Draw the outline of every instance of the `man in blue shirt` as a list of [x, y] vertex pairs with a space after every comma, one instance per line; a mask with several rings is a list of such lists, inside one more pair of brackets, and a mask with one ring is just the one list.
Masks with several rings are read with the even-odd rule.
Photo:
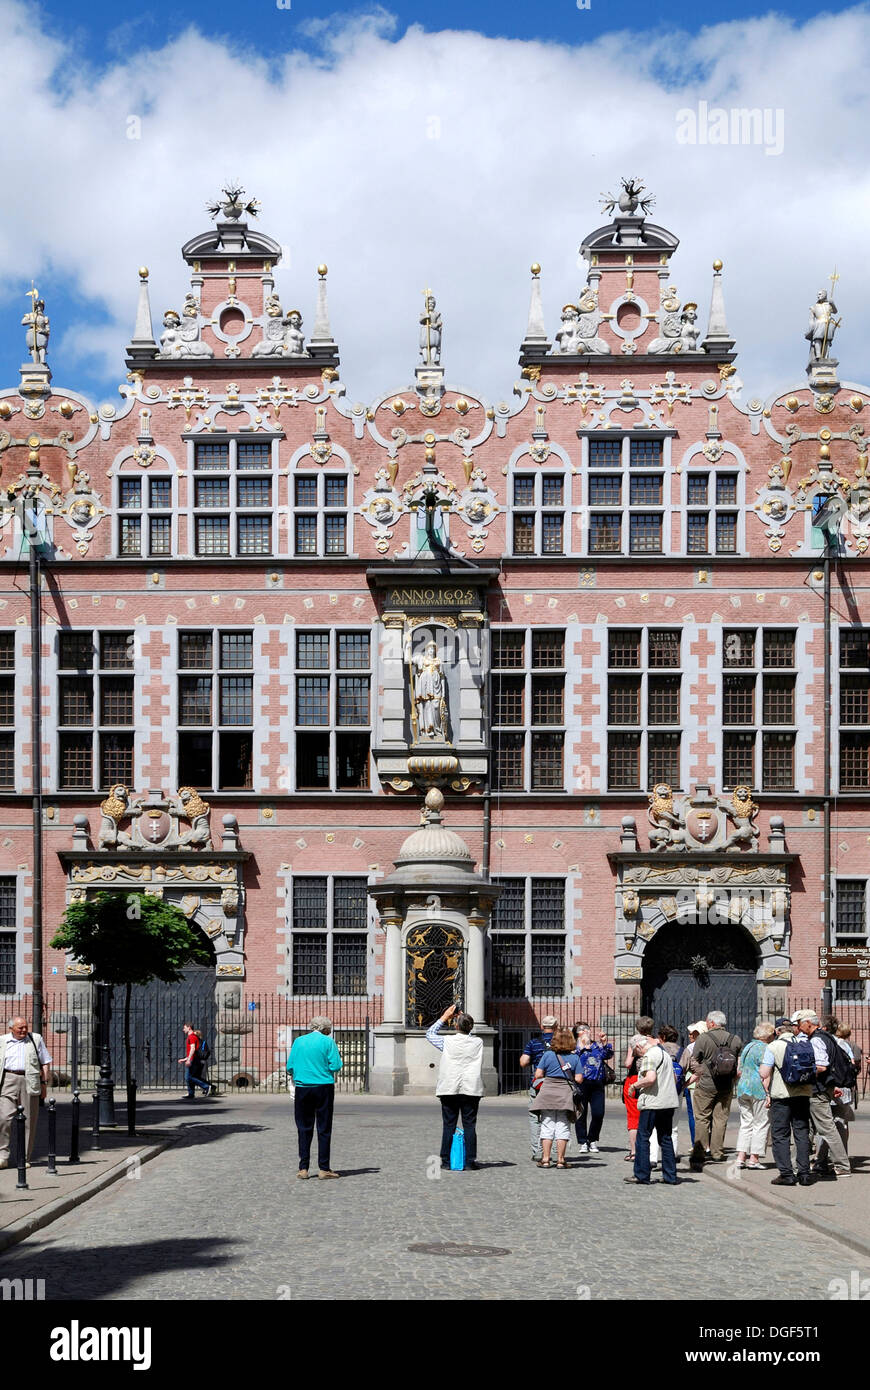
[[[540, 1036], [532, 1038], [527, 1042], [519, 1061], [520, 1068], [531, 1067], [531, 1079], [533, 1079], [543, 1053], [548, 1050], [558, 1021], [555, 1016], [547, 1015], [541, 1019], [542, 1032]], [[537, 1162], [542, 1159], [542, 1150], [540, 1134], [541, 1113], [530, 1109], [529, 1114], [530, 1137], [532, 1149], [532, 1161]], [[535, 1100], [538, 1091], [530, 1084], [529, 1095], [530, 1102]]]
[[343, 1061], [331, 1035], [332, 1025], [330, 1018], [319, 1016], [310, 1021], [308, 1033], [297, 1038], [291, 1047], [286, 1069], [295, 1086], [294, 1116], [298, 1132], [299, 1152], [299, 1179], [308, 1179], [311, 1147], [315, 1121], [317, 1126], [319, 1179], [333, 1179], [341, 1176], [330, 1169], [330, 1153], [336, 1074], [342, 1069]]

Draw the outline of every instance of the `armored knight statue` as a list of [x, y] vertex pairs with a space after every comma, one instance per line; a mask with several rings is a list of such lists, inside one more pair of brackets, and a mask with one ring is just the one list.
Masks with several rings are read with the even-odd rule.
[[26, 340], [32, 362], [45, 365], [48, 342], [50, 334], [50, 322], [45, 312], [45, 304], [43, 299], [39, 298], [35, 289], [27, 293], [32, 298], [32, 309], [20, 320], [27, 329]]
[[835, 319], [837, 308], [825, 290], [819, 290], [816, 303], [810, 307], [809, 327], [804, 337], [810, 342], [810, 361], [824, 361], [829, 357], [835, 331], [839, 324], [839, 320]]
[[420, 317], [420, 329], [419, 348], [421, 356], [421, 360], [424, 365], [440, 365], [442, 326], [442, 315], [437, 311], [435, 298], [431, 291], [425, 291], [425, 311]]

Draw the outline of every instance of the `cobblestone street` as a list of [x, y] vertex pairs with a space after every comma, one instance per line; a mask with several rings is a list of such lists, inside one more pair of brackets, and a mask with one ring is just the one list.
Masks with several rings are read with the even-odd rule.
[[[361, 1299], [516, 1299], [532, 1287], [537, 1298], [646, 1298], [650, 1271], [659, 1271], [668, 1299], [691, 1297], [709, 1286], [701, 1271], [713, 1258], [723, 1271], [717, 1298], [790, 1300], [799, 1282], [802, 1298], [826, 1300], [830, 1280], [870, 1275], [870, 1259], [713, 1180], [683, 1171], [680, 1188], [624, 1186], [623, 1110], [609, 1105], [600, 1154], [580, 1160], [567, 1172], [537, 1170], [529, 1160], [526, 1113], [521, 1096], [483, 1102], [479, 1126], [481, 1171], [464, 1173], [442, 1172], [436, 1159], [441, 1117], [435, 1100], [337, 1098], [332, 1165], [343, 1175], [340, 1182], [296, 1181], [296, 1135], [288, 1097], [251, 1098], [184, 1105], [176, 1101], [148, 1103], [148, 1121], [182, 1125], [183, 1139], [140, 1170], [0, 1257], [0, 1277], [45, 1279], [46, 1299], [142, 1300]], [[836, 1184], [819, 1184], [798, 1193], [815, 1214], [842, 1221]], [[452, 1258], [408, 1251], [412, 1244], [449, 1242], [494, 1247], [505, 1253]], [[850, 1182], [870, 1185], [870, 1171], [862, 1167]]]

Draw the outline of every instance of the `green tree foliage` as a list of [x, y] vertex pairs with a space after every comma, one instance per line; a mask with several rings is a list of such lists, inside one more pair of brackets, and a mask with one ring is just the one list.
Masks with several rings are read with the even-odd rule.
[[155, 978], [168, 983], [178, 982], [185, 965], [210, 962], [210, 956], [202, 934], [191, 926], [181, 910], [157, 897], [138, 893], [101, 892], [85, 901], [69, 904], [61, 926], [51, 942], [51, 947], [71, 951], [76, 959], [93, 967], [95, 979], [114, 985], [145, 985]]

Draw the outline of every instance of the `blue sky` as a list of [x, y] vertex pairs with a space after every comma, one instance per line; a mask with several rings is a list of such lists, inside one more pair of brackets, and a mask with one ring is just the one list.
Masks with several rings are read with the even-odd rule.
[[[683, 297], [708, 303], [711, 259], [726, 260], [726, 296], [748, 388], [764, 391], [803, 374], [806, 308], [837, 263], [843, 328], [838, 343], [843, 377], [856, 381], [869, 375], [861, 326], [870, 312], [864, 265], [868, 193], [870, 18], [867, 6], [731, 5], [594, 0], [582, 11], [573, 0], [523, 4], [365, 4], [337, 9], [310, 0], [156, 4], [126, 19], [115, 3], [65, 4], [0, 0], [5, 65], [0, 97], [0, 176], [7, 194], [0, 230], [0, 385], [13, 385], [23, 357], [25, 294], [34, 276], [52, 319], [50, 360], [56, 384], [111, 400], [123, 375], [123, 348], [133, 328], [138, 264], [150, 265], [155, 326], [186, 289], [178, 247], [210, 223], [203, 205], [232, 177], [263, 203], [260, 226], [288, 247], [278, 289], [312, 321], [317, 261], [329, 261], [333, 326], [342, 348], [349, 393], [356, 398], [401, 386], [413, 371], [418, 292], [431, 281], [445, 317], [445, 363], [455, 380], [500, 397], [510, 392], [528, 301], [529, 261], [540, 260], [549, 333], [583, 278], [576, 247], [601, 220], [599, 194], [638, 174], [658, 197], [654, 217], [682, 238], [674, 273]], [[783, 149], [687, 147], [675, 137], [681, 110], [698, 111], [702, 103], [782, 112]], [[142, 136], [128, 135], [134, 115]]]

